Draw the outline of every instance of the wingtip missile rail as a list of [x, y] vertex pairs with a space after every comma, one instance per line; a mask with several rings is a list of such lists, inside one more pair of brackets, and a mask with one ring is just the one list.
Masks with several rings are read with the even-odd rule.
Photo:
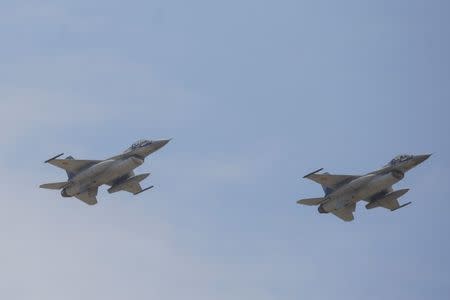
[[391, 210], [392, 212], [404, 207], [405, 207], [411, 204], [413, 202], [408, 202], [402, 205], [397, 208]]
[[55, 156], [45, 161], [44, 163], [47, 163], [56, 159], [64, 155], [64, 153], [62, 153], [60, 154]]
[[302, 177], [305, 178], [306, 178], [323, 170], [323, 168], [321, 168], [308, 174]]
[[142, 193], [148, 190], [153, 188], [155, 186], [151, 186], [149, 187], [144, 189], [136, 193], [133, 194], [136, 195], [137, 195]]

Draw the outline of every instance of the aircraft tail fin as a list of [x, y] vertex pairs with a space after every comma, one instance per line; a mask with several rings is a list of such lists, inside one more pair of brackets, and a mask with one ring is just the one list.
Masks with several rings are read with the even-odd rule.
[[298, 204], [301, 204], [310, 206], [314, 206], [322, 204], [326, 199], [324, 198], [310, 198], [306, 199], [302, 199], [297, 201]]
[[[67, 175], [69, 180], [73, 178], [76, 174], [73, 172], [68, 171], [66, 170]], [[70, 156], [69, 155], [66, 159], [70, 160], [74, 160], [74, 157]]]
[[56, 182], [54, 183], [49, 183], [40, 185], [40, 188], [48, 189], [59, 190], [64, 188], [70, 183], [68, 182]]

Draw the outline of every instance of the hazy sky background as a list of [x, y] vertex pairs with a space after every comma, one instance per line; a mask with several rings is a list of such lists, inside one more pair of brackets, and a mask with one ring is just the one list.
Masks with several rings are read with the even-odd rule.
[[[450, 58], [450, 5], [448, 1], [174, 1], [6, 1], [0, 1], [0, 191], [0, 229], [0, 299], [158, 299], [165, 300], [258, 299], [450, 299], [450, 157]], [[393, 213], [383, 209], [366, 210], [360, 202], [353, 223], [345, 223], [331, 215], [319, 215], [315, 208], [298, 206], [295, 202], [301, 198], [322, 196], [321, 187], [300, 177], [320, 167], [334, 173], [365, 173], [381, 166], [397, 154], [402, 153], [436, 153], [432, 158], [408, 174], [397, 188], [412, 188], [400, 202], [414, 201], [412, 205]], [[78, 158], [102, 159], [120, 152], [139, 138], [173, 138], [172, 142], [149, 159], [138, 171], [153, 173], [144, 183], [157, 185], [155, 189], [135, 197], [125, 193], [109, 195], [102, 189], [97, 206], [90, 207], [75, 199], [62, 199], [58, 192], [38, 189], [40, 183], [65, 180], [65, 172], [41, 162], [60, 151]]]

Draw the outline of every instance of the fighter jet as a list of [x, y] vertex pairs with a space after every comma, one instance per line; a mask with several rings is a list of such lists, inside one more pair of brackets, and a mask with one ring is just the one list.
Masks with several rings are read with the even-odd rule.
[[112, 157], [105, 160], [77, 160], [70, 156], [64, 159], [57, 159], [65, 154], [62, 153], [44, 162], [66, 170], [68, 180], [64, 182], [49, 183], [40, 185], [40, 188], [60, 190], [63, 197], [75, 197], [89, 205], [95, 205], [97, 202], [97, 194], [99, 186], [105, 184], [110, 186], [107, 192], [112, 193], [120, 191], [126, 191], [136, 195], [154, 187], [152, 186], [142, 189], [140, 182], [150, 175], [150, 173], [135, 175], [133, 170], [143, 164], [146, 157], [165, 146], [171, 140], [159, 140], [155, 141], [145, 140], [139, 140], [121, 154]]
[[410, 202], [400, 205], [397, 199], [407, 193], [410, 189], [402, 189], [394, 191], [392, 186], [404, 178], [405, 173], [423, 162], [431, 156], [431, 153], [426, 155], [400, 155], [391, 160], [389, 163], [379, 170], [361, 176], [357, 175], [333, 175], [328, 173], [318, 174], [323, 168], [306, 175], [303, 177], [321, 184], [325, 194], [323, 198], [317, 198], [303, 199], [296, 202], [299, 204], [314, 206], [318, 206], [319, 213], [331, 213], [345, 221], [350, 221], [354, 220], [353, 212], [355, 211], [356, 203], [361, 200], [367, 201], [366, 209], [381, 207], [394, 211], [412, 203]]

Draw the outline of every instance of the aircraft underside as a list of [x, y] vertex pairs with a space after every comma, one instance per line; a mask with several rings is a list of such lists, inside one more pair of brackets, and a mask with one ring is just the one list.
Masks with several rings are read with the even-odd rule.
[[149, 173], [135, 175], [133, 170], [143, 164], [145, 157], [160, 149], [166, 145], [170, 140], [159, 140], [155, 141], [145, 140], [141, 140], [135, 143], [121, 154], [112, 157], [106, 160], [78, 160], [70, 156], [65, 159], [59, 159], [63, 154], [58, 155], [49, 159], [45, 162], [66, 170], [68, 181], [43, 184], [39, 186], [46, 189], [61, 190], [62, 197], [75, 197], [88, 204], [93, 205], [97, 203], [96, 197], [100, 186], [104, 184], [111, 186], [107, 192], [112, 193], [120, 191], [125, 191], [136, 195], [154, 187], [152, 186], [142, 189], [140, 182], [150, 175]]
[[386, 208], [392, 211], [399, 209], [410, 204], [410, 202], [400, 205], [397, 199], [407, 193], [409, 189], [403, 189], [395, 191], [391, 187], [404, 178], [404, 171], [400, 168], [392, 168], [388, 167], [379, 172], [373, 172], [362, 176], [348, 175], [332, 175], [327, 173], [321, 174], [316, 174], [322, 170], [322, 168], [305, 176], [307, 178], [321, 184], [326, 195], [321, 198], [311, 198], [299, 200], [298, 203], [303, 205], [318, 206], [318, 212], [324, 214], [331, 213], [345, 221], [352, 221], [357, 202], [363, 200], [368, 202], [365, 209], [372, 209], [378, 207]]

